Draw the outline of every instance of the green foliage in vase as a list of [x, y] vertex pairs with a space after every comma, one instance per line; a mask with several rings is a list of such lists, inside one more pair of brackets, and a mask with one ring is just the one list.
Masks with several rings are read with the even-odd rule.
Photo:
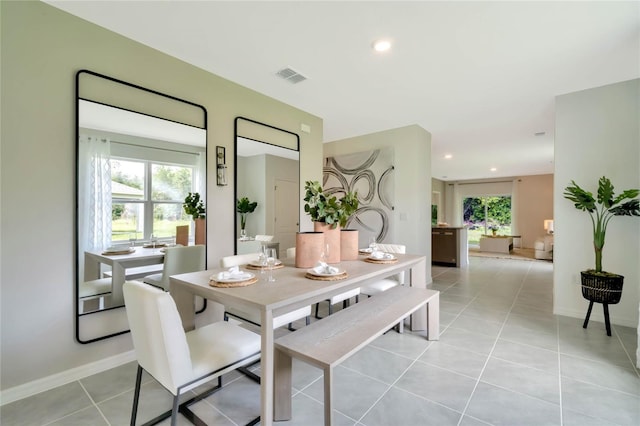
[[573, 202], [576, 209], [588, 212], [592, 222], [593, 243], [595, 254], [595, 272], [602, 273], [602, 253], [605, 242], [606, 231], [609, 221], [615, 216], [640, 216], [640, 200], [636, 197], [640, 194], [640, 190], [636, 189], [625, 190], [616, 197], [614, 193], [614, 188], [610, 180], [604, 176], [599, 179], [597, 194], [595, 199], [592, 193], [580, 187], [572, 180], [570, 186], [565, 187], [564, 197]]
[[357, 192], [348, 192], [339, 200], [333, 195], [326, 194], [318, 181], [305, 181], [305, 194], [304, 201], [306, 202], [304, 208], [306, 213], [310, 215], [311, 220], [315, 222], [323, 222], [334, 227], [338, 225], [345, 227], [349, 219], [357, 210], [359, 206], [359, 202], [357, 196]]
[[194, 220], [201, 218], [205, 218], [205, 208], [203, 200], [200, 199], [199, 193], [192, 193], [190, 191], [184, 201], [183, 206], [185, 213], [192, 216]]
[[258, 204], [257, 202], [251, 202], [247, 197], [243, 197], [238, 200], [237, 199], [236, 210], [240, 214], [241, 222], [241, 229], [245, 229], [246, 223], [246, 214], [254, 212]]

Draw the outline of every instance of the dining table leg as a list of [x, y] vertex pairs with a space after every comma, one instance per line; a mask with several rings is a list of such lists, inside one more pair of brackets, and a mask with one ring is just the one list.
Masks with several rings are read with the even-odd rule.
[[[426, 260], [423, 260], [413, 265], [413, 266], [410, 270], [410, 287], [426, 288]], [[427, 306], [422, 306], [411, 315], [410, 325], [411, 331], [421, 331], [427, 329]]]
[[182, 321], [182, 324], [185, 331], [190, 331], [195, 329], [195, 297], [193, 293], [185, 288], [181, 285], [170, 285], [170, 294], [174, 300]]
[[123, 287], [125, 280], [125, 269], [120, 262], [113, 262], [112, 267], [112, 295], [111, 295], [113, 306], [119, 306], [124, 304]]
[[271, 426], [273, 422], [274, 396], [275, 389], [274, 382], [274, 342], [273, 319], [273, 312], [269, 310], [265, 310], [261, 314], [261, 381], [260, 385], [261, 389], [261, 413], [260, 424], [264, 426]]

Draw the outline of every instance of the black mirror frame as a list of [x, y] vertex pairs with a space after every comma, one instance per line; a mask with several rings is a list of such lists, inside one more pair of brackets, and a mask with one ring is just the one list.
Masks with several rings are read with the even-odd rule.
[[[75, 230], [73, 247], [74, 263], [74, 294], [75, 337], [77, 342], [81, 344], [88, 344], [124, 334], [129, 333], [129, 329], [86, 340], [82, 340], [80, 334], [80, 318], [85, 315], [91, 315], [99, 312], [81, 314], [79, 311], [79, 279], [78, 275], [79, 265], [78, 246], [79, 226], [78, 213], [79, 205], [78, 201], [79, 181], [79, 151], [80, 125], [79, 107], [80, 103], [80, 78], [82, 74], [86, 74], [101, 78], [139, 90], [198, 108], [202, 110], [203, 116], [203, 125], [202, 129], [207, 130], [208, 117], [206, 108], [201, 105], [182, 99], [109, 76], [85, 69], [82, 69], [76, 72], [75, 79], [75, 122], [76, 126], [75, 137], [75, 158], [76, 166], [75, 187], [74, 230]], [[113, 307], [107, 308], [100, 312], [120, 309], [125, 310], [124, 306]], [[203, 308], [196, 313], [203, 312], [207, 307], [207, 300], [204, 299]], [[206, 258], [206, 245], [205, 247], [205, 260]]]
[[[236, 237], [236, 232], [238, 225], [238, 220], [236, 212], [236, 200], [238, 199], [237, 186], [238, 173], [237, 146], [238, 137], [241, 137], [269, 145], [276, 146], [287, 149], [291, 149], [270, 143], [266, 141], [249, 138], [238, 134], [238, 124], [240, 120], [243, 120], [255, 124], [267, 127], [268, 128], [286, 133], [295, 137], [296, 139], [296, 151], [300, 154], [300, 138], [299, 134], [277, 127], [265, 123], [241, 116], [237, 116], [234, 120], [234, 200], [233, 204], [234, 212], [234, 253], [237, 254], [237, 248], [238, 241]], [[298, 169], [298, 173], [300, 176], [300, 166]]]

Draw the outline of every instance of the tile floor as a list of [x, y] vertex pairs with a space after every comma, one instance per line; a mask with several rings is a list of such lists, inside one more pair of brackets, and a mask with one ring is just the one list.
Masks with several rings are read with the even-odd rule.
[[[538, 261], [504, 260], [472, 257], [469, 269], [433, 267], [434, 288], [441, 291], [441, 339], [437, 342], [426, 341], [419, 333], [387, 333], [342, 364], [337, 371], [335, 424], [340, 425], [390, 426], [395, 425], [565, 425], [640, 425], [640, 375], [634, 365], [637, 337], [635, 329], [613, 325], [613, 335], [607, 338], [603, 323], [592, 321], [587, 330], [582, 329], [581, 320], [552, 315], [552, 263]], [[1, 425], [127, 425], [129, 421], [136, 366], [131, 363], [4, 406], [0, 418]], [[234, 372], [224, 379], [226, 388], [193, 406], [194, 411], [210, 425], [244, 425], [259, 414], [259, 386], [244, 376]], [[323, 425], [321, 371], [296, 361], [294, 375], [293, 420], [281, 425]], [[138, 420], [144, 421], [170, 407], [171, 396], [147, 375], [143, 389]], [[593, 317], [601, 320], [603, 310], [594, 308]], [[188, 424], [185, 418], [180, 418], [178, 424]]]

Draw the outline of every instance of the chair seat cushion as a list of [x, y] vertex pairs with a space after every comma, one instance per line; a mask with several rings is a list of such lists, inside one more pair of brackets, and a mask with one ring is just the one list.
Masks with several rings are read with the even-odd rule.
[[224, 321], [220, 321], [191, 331], [186, 333], [187, 342], [189, 346], [194, 378], [202, 376], [212, 371], [217, 371], [242, 359], [249, 358], [260, 353], [261, 336], [239, 326]]
[[371, 296], [387, 290], [399, 284], [397, 280], [387, 278], [365, 286], [361, 287], [361, 293], [367, 295]]
[[157, 273], [159, 274], [155, 274], [149, 275], [144, 277], [142, 281], [145, 283], [153, 285], [157, 287], [162, 287], [162, 273]]
[[360, 288], [356, 288], [332, 297], [330, 300], [331, 305], [332, 304], [336, 304], [338, 303], [356, 296], [360, 294]]

